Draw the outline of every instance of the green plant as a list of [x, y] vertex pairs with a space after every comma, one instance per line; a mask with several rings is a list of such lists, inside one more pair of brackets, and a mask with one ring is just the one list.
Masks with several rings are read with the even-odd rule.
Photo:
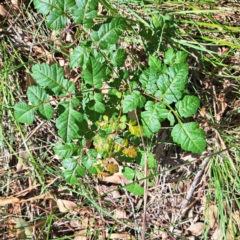
[[[76, 24], [82, 25], [83, 29], [89, 36], [88, 40], [83, 41], [74, 49], [70, 59], [70, 68], [82, 68], [80, 85], [78, 88], [75, 83], [65, 79], [63, 69], [57, 64], [49, 65], [45, 63], [32, 65], [32, 75], [38, 86], [30, 86], [27, 91], [28, 103], [20, 102], [14, 106], [14, 115], [18, 122], [32, 124], [36, 113], [45, 120], [53, 119], [54, 111], [51, 102], [58, 103], [57, 110], [56, 126], [59, 135], [62, 139], [62, 143], [57, 143], [54, 148], [55, 153], [63, 159], [62, 164], [65, 169], [63, 176], [68, 183], [78, 184], [78, 178], [84, 176], [86, 170], [90, 173], [102, 177], [117, 172], [119, 166], [124, 162], [136, 162], [144, 167], [145, 150], [141, 145], [141, 137], [148, 139], [160, 130], [163, 121], [168, 121], [173, 128], [171, 134], [173, 141], [181, 146], [183, 150], [200, 153], [205, 149], [206, 143], [203, 131], [196, 122], [185, 122], [184, 118], [191, 117], [199, 109], [200, 102], [198, 98], [189, 94], [186, 90], [188, 71], [186, 62], [187, 54], [182, 51], [177, 51], [171, 48], [164, 52], [164, 59], [160, 60], [161, 43], [158, 39], [162, 39], [169, 34], [173, 34], [173, 20], [171, 16], [154, 15], [150, 24], [140, 33], [145, 44], [152, 35], [152, 42], [151, 51], [146, 50], [148, 61], [145, 66], [138, 65], [138, 69], [130, 70], [124, 65], [128, 52], [118, 44], [120, 38], [124, 31], [131, 31], [132, 21], [118, 16], [97, 16], [98, 9], [98, 2], [94, 0], [76, 1], [70, 0], [60, 1], [47, 0], [49, 1], [34, 1], [35, 8], [42, 14], [47, 15], [46, 22], [47, 26], [59, 30], [66, 26], [67, 17], [71, 17]], [[143, 188], [135, 182], [126, 189], [136, 194], [143, 194]], [[128, 167], [124, 167], [124, 175], [131, 180], [140, 175]], [[155, 167], [155, 160], [152, 154], [148, 153], [149, 167]], [[93, 147], [86, 151], [87, 141], [92, 141]], [[134, 112], [135, 117], [131, 117], [130, 112]], [[98, 23], [96, 19], [102, 19]]]

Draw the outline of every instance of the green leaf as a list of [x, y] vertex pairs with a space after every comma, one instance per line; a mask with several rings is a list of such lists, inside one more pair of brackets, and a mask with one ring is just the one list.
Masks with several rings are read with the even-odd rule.
[[79, 184], [79, 181], [76, 176], [74, 171], [72, 170], [67, 170], [63, 172], [64, 177], [67, 183], [75, 185]]
[[[155, 158], [153, 154], [151, 153], [147, 153], [148, 163], [148, 168], [154, 168], [156, 167], [156, 163], [157, 163]], [[140, 164], [144, 170], [144, 167], [145, 169], [146, 154], [143, 153], [142, 156]]]
[[70, 67], [73, 68], [78, 67], [78, 66], [82, 67], [86, 66], [87, 62], [89, 58], [91, 49], [87, 47], [83, 46], [76, 46], [78, 47], [74, 48], [72, 55], [70, 55]]
[[176, 64], [170, 67], [166, 70], [164, 74], [160, 75], [157, 81], [157, 83], [159, 90], [155, 93], [155, 97], [160, 98], [162, 98], [166, 103], [170, 104], [174, 102], [177, 102], [182, 96], [183, 91], [187, 82], [188, 70], [187, 66], [188, 65], [180, 63], [182, 64]]
[[94, 42], [98, 42], [100, 47], [104, 49], [108, 47], [106, 46], [109, 44], [116, 44], [120, 35], [125, 28], [126, 26], [126, 21], [122, 18], [113, 18], [111, 21], [106, 23], [102, 24], [98, 31], [92, 31], [91, 38]]
[[113, 65], [113, 66], [117, 67], [121, 67], [124, 63], [126, 59], [126, 53], [125, 49], [119, 48], [121, 49], [116, 50], [118, 51], [113, 52], [112, 56], [111, 57], [111, 62]]
[[159, 102], [155, 103], [152, 101], [148, 101], [145, 106], [146, 111], [143, 111], [141, 114], [141, 118], [143, 125], [143, 130], [145, 135], [149, 137], [154, 133], [158, 132], [161, 126], [160, 122], [159, 113], [162, 109], [165, 109], [165, 105]]
[[142, 87], [147, 94], [153, 94], [157, 89], [156, 80], [157, 82], [157, 73], [155, 69], [151, 68], [144, 70], [140, 76], [139, 81], [141, 82], [142, 86]]
[[162, 72], [166, 67], [164, 64], [162, 64], [161, 60], [158, 58], [154, 56], [149, 56], [148, 65], [149, 63], [150, 68], [158, 73], [158, 74]]
[[170, 65], [171, 65], [175, 62], [176, 56], [175, 52], [173, 48], [169, 48], [165, 53], [164, 59], [164, 63]]
[[165, 120], [166, 119], [168, 119], [170, 123], [171, 126], [173, 126], [175, 122], [175, 120], [174, 116], [170, 110], [166, 109], [162, 109], [159, 113], [159, 115], [158, 115], [160, 119], [161, 122]]
[[85, 167], [88, 171], [89, 173], [93, 174], [97, 174], [97, 170], [94, 164], [96, 164], [98, 160], [95, 157], [91, 156], [87, 155], [89, 156], [85, 156], [82, 158], [82, 162]]
[[153, 14], [152, 17], [152, 23], [155, 29], [156, 28], [157, 29], [162, 27], [164, 22], [163, 20], [163, 16], [159, 14]]
[[137, 107], [142, 108], [144, 105], [146, 101], [146, 99], [139, 91], [135, 90], [129, 95], [125, 96], [123, 100], [122, 101], [123, 113], [126, 113], [131, 111], [137, 108]]
[[84, 177], [86, 175], [85, 170], [83, 167], [78, 165], [75, 170], [76, 175], [79, 177]]
[[79, 137], [78, 130], [79, 132], [79, 125], [76, 123], [80, 123], [82, 121], [83, 117], [81, 113], [73, 109], [72, 102], [64, 102], [66, 108], [64, 112], [60, 114], [58, 118], [56, 120], [56, 126], [59, 130], [58, 131], [59, 136], [66, 142], [71, 142], [71, 140]]
[[36, 108], [34, 106], [30, 106], [28, 105], [24, 102], [18, 102], [20, 103], [15, 104], [14, 109], [14, 115], [16, 119], [18, 122], [23, 123], [32, 124], [34, 120], [34, 112]]
[[28, 88], [27, 93], [28, 98], [31, 103], [35, 105], [39, 105], [38, 110], [41, 116], [46, 119], [48, 120], [52, 118], [54, 111], [54, 110], [50, 104], [49, 101], [49, 95], [47, 95], [44, 89], [38, 86], [32, 86]]
[[188, 53], [183, 51], [178, 51], [176, 54], [175, 64], [176, 63], [185, 63], [186, 59], [188, 55]]
[[75, 0], [56, 0], [57, 7], [59, 7], [62, 11], [66, 13], [68, 11], [76, 5]]
[[200, 102], [199, 98], [198, 98], [194, 96], [185, 96], [184, 98], [176, 103], [176, 108], [178, 111], [181, 117], [185, 117], [186, 118], [191, 116], [194, 115], [200, 106]]
[[43, 13], [41, 14], [46, 15], [52, 10], [53, 6], [54, 0], [35, 0], [33, 1], [35, 9], [40, 13]]
[[198, 124], [194, 122], [189, 122], [191, 123], [183, 123], [175, 125], [171, 133], [174, 142], [180, 144], [182, 149], [188, 151], [195, 153], [201, 153], [205, 150], [206, 146], [206, 142], [204, 132], [202, 129], [200, 129]]
[[73, 18], [74, 21], [78, 24], [84, 24], [82, 25], [86, 28], [91, 28], [94, 24], [93, 18], [97, 16], [98, 1], [94, 0], [76, 0], [77, 8], [75, 8], [72, 14]]
[[72, 158], [65, 158], [67, 159], [63, 159], [62, 164], [63, 167], [68, 170], [73, 170], [77, 165], [77, 160]]
[[64, 79], [64, 73], [63, 68], [56, 64], [54, 64], [50, 66], [48, 64], [42, 63], [44, 64], [37, 64], [33, 65], [32, 70], [32, 74], [34, 78], [39, 85], [48, 89], [52, 91], [55, 95], [59, 95], [62, 93], [66, 94], [67, 93], [71, 93], [71, 94], [75, 93], [75, 84], [72, 82], [67, 81], [69, 80]]
[[66, 26], [67, 22], [67, 19], [63, 11], [59, 9], [53, 9], [55, 10], [51, 11], [46, 20], [46, 24], [49, 28], [57, 30], [62, 29]]
[[125, 187], [127, 191], [128, 191], [136, 195], [144, 195], [144, 188], [139, 185], [140, 184], [134, 183], [132, 183], [130, 184]]
[[103, 100], [103, 96], [104, 98], [103, 94], [99, 93], [94, 93], [93, 98], [94, 99], [87, 103], [88, 108], [99, 113], [103, 114], [105, 111], [106, 110], [105, 105], [103, 102], [102, 104]]
[[128, 167], [124, 167], [123, 174], [126, 178], [128, 180], [133, 180], [133, 179], [135, 175], [135, 171], [132, 169]]
[[106, 69], [104, 65], [100, 63], [92, 57], [90, 57], [88, 63], [87, 61], [86, 67], [83, 71], [83, 78], [85, 82], [86, 83], [90, 84], [92, 87], [97, 88], [101, 88], [103, 83], [102, 82], [106, 77]]
[[53, 147], [55, 153], [60, 157], [64, 158], [68, 158], [72, 156], [77, 150], [77, 146], [73, 143], [61, 144], [63, 143], [57, 143], [54, 147], [54, 149]]

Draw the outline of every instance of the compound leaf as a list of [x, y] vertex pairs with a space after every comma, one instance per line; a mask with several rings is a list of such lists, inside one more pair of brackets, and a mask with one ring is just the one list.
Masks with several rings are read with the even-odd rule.
[[100, 47], [104, 49], [106, 48], [108, 44], [116, 44], [120, 35], [122, 32], [126, 27], [126, 21], [122, 18], [113, 18], [111, 21], [106, 23], [102, 24], [98, 31], [93, 31], [90, 37], [93, 41], [98, 42]]
[[129, 95], [125, 96], [123, 100], [122, 101], [123, 113], [126, 113], [131, 111], [137, 108], [138, 107], [142, 108], [144, 105], [146, 101], [146, 99], [139, 91], [135, 90]]
[[174, 102], [177, 102], [182, 96], [183, 91], [187, 82], [188, 69], [186, 64], [180, 63], [181, 64], [176, 64], [170, 67], [166, 70], [164, 74], [160, 75], [157, 81], [157, 83], [159, 90], [155, 93], [155, 97], [160, 98], [162, 98], [166, 103], [170, 104]]
[[179, 144], [180, 144], [182, 149], [188, 151], [195, 153], [200, 153], [204, 151], [206, 147], [206, 142], [204, 132], [203, 130], [199, 128], [199, 125], [195, 122], [192, 122], [188, 123], [180, 123], [174, 126], [173, 131], [172, 129], [171, 135], [173, 139], [173, 141]]
[[97, 16], [98, 1], [94, 0], [76, 0], [77, 8], [73, 10], [72, 14], [73, 18], [74, 21], [79, 24], [84, 24], [82, 25], [86, 28], [91, 28], [94, 24], [93, 18]]
[[24, 102], [20, 102], [14, 105], [14, 115], [17, 121], [21, 123], [25, 123], [29, 124], [33, 123], [34, 119], [34, 112], [36, 108], [34, 106], [30, 106]]
[[75, 93], [75, 84], [72, 82], [67, 81], [69, 80], [64, 79], [64, 73], [63, 68], [61, 68], [58, 64], [54, 64], [50, 66], [48, 64], [42, 63], [44, 64], [37, 64], [33, 65], [32, 70], [32, 74], [36, 81], [39, 85], [48, 89], [52, 91], [55, 95], [59, 95], [62, 93], [66, 94], [67, 93], [71, 93], [71, 94]]
[[177, 112], [181, 115], [180, 116], [187, 118], [185, 117], [189, 117], [196, 113], [197, 110], [200, 106], [200, 102], [199, 98], [198, 98], [194, 96], [185, 96], [184, 98], [176, 103], [176, 109], [179, 111]]

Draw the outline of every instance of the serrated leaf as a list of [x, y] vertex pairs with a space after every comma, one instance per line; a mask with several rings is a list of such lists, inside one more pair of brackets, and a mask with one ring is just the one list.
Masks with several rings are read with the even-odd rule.
[[164, 63], [170, 65], [171, 65], [175, 62], [176, 56], [175, 52], [173, 48], [169, 48], [165, 53], [164, 59]]
[[103, 114], [105, 111], [106, 110], [105, 105], [103, 102], [103, 96], [104, 98], [103, 94], [99, 93], [94, 93], [92, 97], [94, 99], [87, 103], [88, 108], [96, 112]]
[[77, 146], [73, 143], [61, 144], [63, 143], [57, 143], [54, 147], [54, 149], [53, 147], [55, 153], [60, 157], [64, 158], [68, 158], [72, 156], [77, 150]]
[[135, 90], [129, 95], [125, 96], [123, 100], [122, 101], [123, 113], [126, 113], [136, 109], [137, 107], [142, 108], [144, 105], [146, 101], [146, 99], [139, 91]]
[[126, 179], [130, 180], [134, 180], [133, 179], [135, 175], [135, 171], [132, 169], [128, 167], [124, 167], [123, 174], [126, 178]]
[[79, 177], [84, 177], [86, 175], [85, 170], [82, 166], [77, 166], [75, 170], [75, 174]]
[[97, 170], [95, 166], [95, 165], [98, 161], [95, 157], [91, 156], [85, 156], [82, 158], [82, 162], [85, 167], [88, 171], [89, 173], [93, 174], [97, 174]]
[[23, 123], [32, 124], [34, 120], [34, 112], [36, 108], [34, 106], [30, 106], [24, 102], [20, 102], [14, 105], [14, 115], [17, 121], [21, 123]]
[[[148, 168], [155, 168], [156, 166], [156, 160], [153, 154], [151, 153], [147, 153], [148, 163]], [[143, 153], [142, 156], [140, 164], [143, 168], [143, 169], [145, 168], [146, 154]]]
[[156, 84], [158, 76], [157, 75], [157, 71], [155, 69], [151, 68], [144, 70], [140, 76], [139, 81], [141, 82], [142, 86], [142, 87], [147, 94], [152, 94], [157, 90], [157, 86]]
[[53, 8], [54, 0], [35, 0], [33, 1], [35, 9], [40, 13], [44, 14], [42, 15], [47, 15], [52, 9]]
[[77, 163], [77, 160], [73, 158], [65, 158], [67, 159], [63, 159], [62, 164], [63, 167], [68, 170], [72, 170], [76, 167]]
[[77, 8], [75, 8], [72, 14], [73, 18], [74, 21], [79, 24], [84, 24], [82, 25], [86, 28], [91, 28], [94, 24], [93, 18], [97, 16], [98, 1], [94, 0], [76, 0]]
[[72, 170], [67, 170], [63, 172], [64, 178], [65, 179], [67, 183], [75, 185], [79, 184], [79, 181], [76, 176], [74, 171]]
[[44, 64], [37, 64], [33, 65], [32, 70], [32, 74], [37, 83], [41, 86], [47, 88], [52, 91], [55, 95], [59, 95], [62, 93], [71, 93], [71, 94], [75, 93], [75, 84], [72, 82], [67, 81], [69, 80], [64, 79], [64, 73], [63, 68], [56, 64], [54, 64], [50, 66], [48, 64], [42, 63]]
[[184, 51], [178, 51], [176, 54], [175, 64], [176, 63], [185, 63], [186, 61], [186, 59], [188, 55], [188, 53]]
[[148, 137], [149, 137], [154, 133], [158, 132], [161, 127], [160, 120], [162, 120], [161, 113], [162, 111], [166, 110], [166, 107], [160, 102], [147, 101], [146, 105], [145, 106], [146, 111], [143, 111], [141, 114], [141, 120], [143, 124], [143, 128], [144, 134], [145, 135]]
[[149, 63], [150, 68], [158, 73], [161, 73], [162, 71], [165, 67], [162, 63], [160, 59], [154, 56], [149, 56], [148, 65]]
[[163, 120], [168, 119], [170, 123], [171, 126], [173, 126], [175, 122], [175, 120], [174, 116], [170, 110], [168, 109], [162, 109], [161, 112], [160, 110], [158, 115], [160, 119], [160, 122], [165, 121]]
[[60, 135], [64, 142], [70, 142], [71, 140], [79, 137], [78, 133], [79, 129], [79, 125], [76, 123], [80, 123], [82, 121], [83, 117], [81, 113], [73, 109], [72, 102], [67, 102], [68, 106], [63, 113], [62, 112], [56, 120], [56, 126], [59, 130], [58, 131], [59, 137]]
[[98, 42], [100, 47], [103, 48], [107, 48], [107, 45], [110, 44], [116, 44], [120, 35], [125, 28], [126, 26], [126, 21], [122, 18], [113, 18], [111, 21], [106, 23], [102, 24], [98, 31], [92, 31], [91, 38], [94, 42]]
[[83, 71], [83, 78], [85, 82], [86, 83], [90, 84], [93, 87], [100, 89], [102, 86], [103, 82], [102, 82], [106, 77], [106, 69], [103, 64], [100, 63], [92, 57], [90, 57], [86, 65], [86, 67]]
[[54, 111], [54, 110], [48, 101], [49, 101], [49, 96], [44, 89], [38, 86], [32, 86], [28, 88], [27, 93], [28, 98], [31, 103], [35, 105], [39, 105], [38, 110], [41, 116], [42, 117], [48, 120], [52, 118]]
[[134, 183], [132, 183], [130, 184], [125, 187], [127, 191], [128, 191], [136, 195], [144, 195], [144, 188], [139, 185], [140, 184]]
[[179, 144], [183, 150], [189, 151], [195, 153], [201, 153], [205, 150], [206, 146], [206, 142], [204, 132], [202, 129], [200, 129], [198, 124], [194, 122], [189, 122], [191, 123], [183, 123], [175, 125], [171, 133], [171, 135], [173, 139], [173, 141]]
[[84, 67], [86, 65], [89, 58], [91, 49], [87, 47], [81, 46], [76, 46], [78, 47], [74, 48], [73, 52], [70, 56], [70, 67], [73, 68], [80, 66], [80, 67]]
[[163, 100], [163, 101], [169, 104], [176, 102], [182, 97], [183, 91], [187, 82], [188, 69], [186, 64], [185, 64], [179, 63], [181, 64], [176, 64], [170, 67], [166, 70], [164, 74], [160, 75], [157, 81], [157, 85], [159, 89], [155, 94], [155, 97], [164, 99]]
[[113, 65], [113, 66], [117, 67], [121, 67], [124, 63], [126, 59], [126, 53], [125, 49], [119, 48], [121, 49], [116, 50], [118, 51], [113, 52], [112, 56], [111, 57], [111, 62]]
[[55, 0], [57, 5], [57, 7], [59, 7], [62, 11], [66, 13], [68, 11], [76, 5], [75, 0]]
[[162, 27], [163, 25], [164, 20], [163, 22], [163, 16], [159, 14], [153, 14], [152, 17], [152, 23], [155, 29], [156, 27], [156, 29]]
[[185, 117], [186, 118], [191, 116], [194, 115], [200, 106], [200, 102], [199, 98], [198, 98], [194, 96], [185, 96], [184, 98], [176, 103], [176, 108], [181, 117]]
[[47, 16], [46, 20], [46, 24], [49, 28], [57, 30], [63, 29], [65, 27], [67, 23], [67, 19], [64, 12], [62, 10], [58, 9], [53, 9], [55, 10], [49, 12], [51, 13]]
[[130, 148], [125, 148], [122, 150], [123, 154], [124, 154], [131, 158], [136, 158], [138, 154], [137, 151], [136, 147], [132, 146], [128, 147]]

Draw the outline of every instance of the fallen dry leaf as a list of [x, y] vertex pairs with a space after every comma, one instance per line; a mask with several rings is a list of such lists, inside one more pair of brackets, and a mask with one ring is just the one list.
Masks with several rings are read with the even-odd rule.
[[115, 233], [111, 234], [110, 236], [107, 236], [111, 239], [115, 239], [130, 240], [135, 240], [136, 238], [128, 233]]
[[204, 230], [205, 226], [204, 223], [200, 222], [199, 222], [192, 224], [187, 230], [191, 232], [193, 234], [191, 235], [197, 236], [201, 235]]
[[114, 212], [114, 216], [119, 219], [125, 219], [126, 217], [126, 211], [122, 210], [118, 208], [119, 209], [115, 209]]
[[218, 217], [218, 209], [216, 205], [213, 205], [209, 206], [206, 210], [205, 219], [206, 217], [206, 219], [209, 223], [211, 228], [213, 228], [217, 225]]
[[5, 198], [0, 198], [0, 206], [4, 206], [10, 204], [19, 203], [20, 202], [19, 198], [13, 197], [7, 197]]
[[211, 239], [214, 240], [219, 240], [223, 239], [224, 235], [223, 236], [223, 232], [220, 228], [216, 228], [213, 234]]
[[77, 204], [71, 201], [59, 199], [57, 201], [57, 205], [59, 209], [59, 211], [63, 213], [71, 211], [78, 206], [77, 205]]

